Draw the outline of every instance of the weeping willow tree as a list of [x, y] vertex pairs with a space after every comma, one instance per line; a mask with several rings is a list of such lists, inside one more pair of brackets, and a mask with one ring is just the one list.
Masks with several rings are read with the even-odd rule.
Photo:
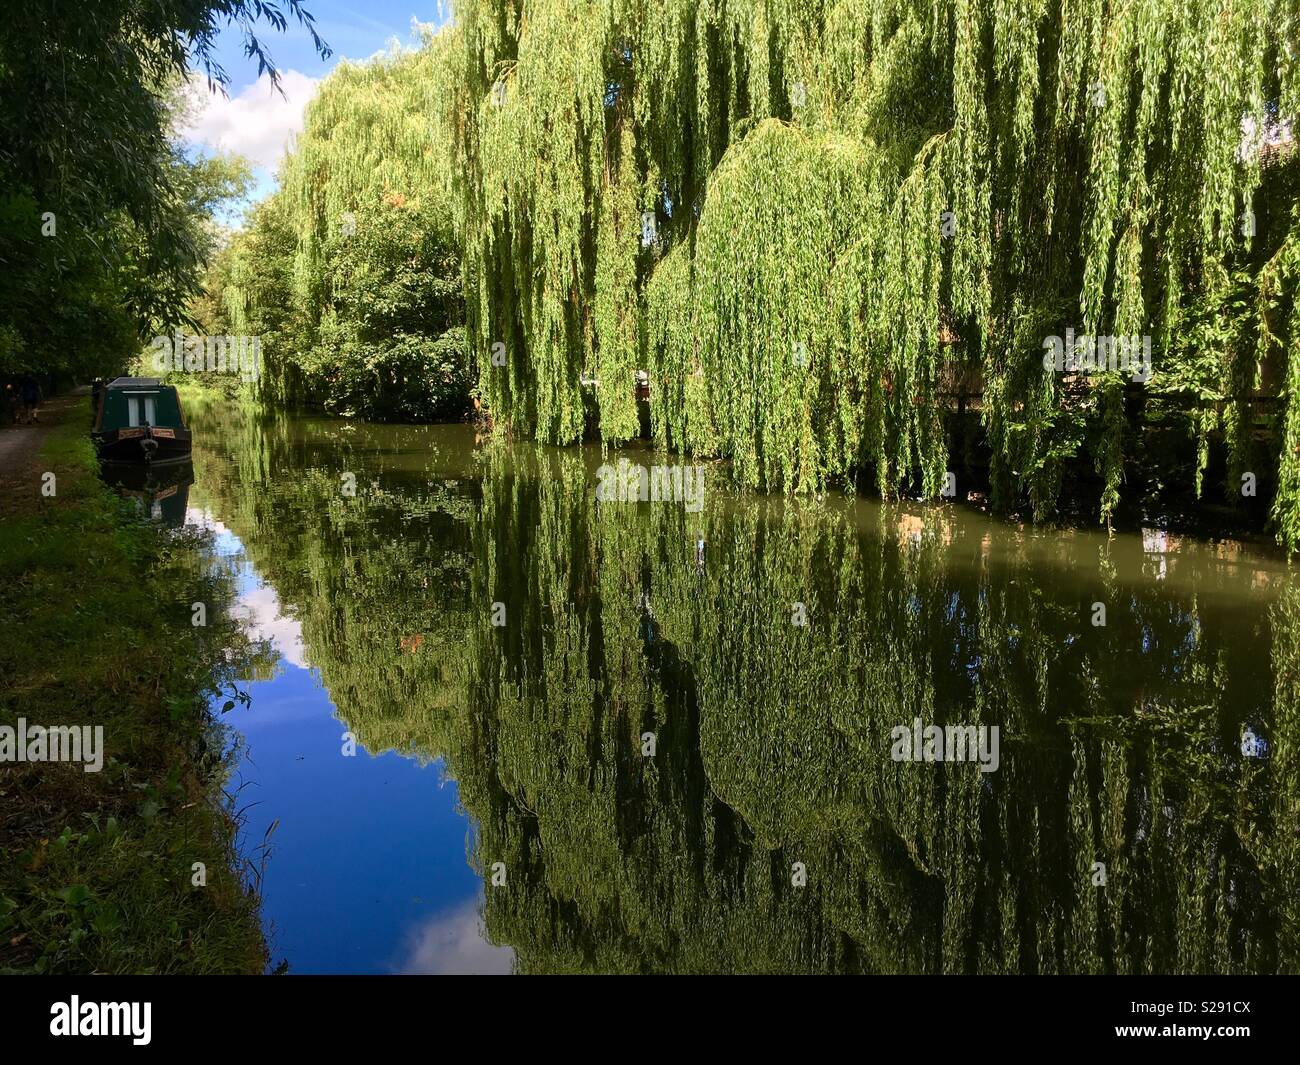
[[430, 223], [445, 228], [450, 222], [448, 161], [450, 140], [438, 102], [445, 83], [445, 55], [451, 42], [449, 35], [427, 33], [421, 48], [395, 51], [362, 63], [343, 62], [324, 82], [305, 110], [303, 132], [295, 141], [280, 170], [280, 188], [299, 239], [297, 276], [303, 296], [320, 305], [327, 303], [326, 249], [330, 243], [362, 227], [354, 212], [372, 209], [394, 194], [428, 201]]
[[461, 271], [451, 224], [450, 178], [451, 136], [440, 100], [446, 90], [450, 34], [425, 31], [420, 47], [395, 50], [362, 63], [343, 63], [326, 79], [305, 111], [304, 129], [283, 162], [273, 201], [260, 207], [216, 277], [234, 332], [271, 334], [263, 346], [267, 372], [262, 383], [265, 396], [279, 402], [309, 402], [345, 414], [418, 420], [457, 416], [467, 408], [472, 381], [464, 346]]
[[[1169, 480], [1170, 471], [1152, 471], [1144, 431], [1154, 423], [1196, 452], [1185, 480], [1199, 492], [1214, 439], [1226, 445], [1225, 494], [1240, 501], [1242, 471], [1275, 492], [1273, 515], [1282, 541], [1300, 544], [1300, 343], [1295, 296], [1300, 237], [1291, 121], [1300, 113], [1300, 4], [1295, 0], [923, 0], [470, 0], [457, 6], [450, 105], [456, 218], [465, 258], [470, 341], [479, 358], [481, 394], [500, 420], [551, 443], [636, 436], [632, 370], [650, 371], [654, 435], [666, 446], [732, 458], [744, 483], [800, 492], [868, 473], [882, 492], [937, 494], [952, 463], [954, 393], [969, 388], [982, 423], [995, 504], [1047, 516], [1056, 507], [1070, 462], [1095, 466], [1099, 515], [1110, 518], [1125, 480]], [[1070, 335], [1150, 338], [1154, 372], [1140, 385], [1118, 368], [1085, 373], [1044, 372], [1044, 340]]]

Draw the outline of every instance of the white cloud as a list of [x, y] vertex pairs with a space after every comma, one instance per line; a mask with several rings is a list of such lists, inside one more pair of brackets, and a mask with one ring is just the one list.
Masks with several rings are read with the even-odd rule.
[[400, 974], [457, 975], [508, 974], [512, 972], [514, 952], [511, 948], [494, 946], [485, 939], [477, 901], [471, 900], [424, 923], [408, 934], [405, 957], [396, 969]]
[[254, 639], [269, 639], [275, 648], [287, 662], [301, 669], [309, 668], [304, 649], [300, 623], [294, 619], [281, 613], [278, 596], [271, 586], [263, 585], [239, 595], [240, 613], [247, 624], [250, 637]]
[[268, 172], [274, 173], [292, 137], [302, 129], [304, 108], [315, 93], [320, 81], [294, 70], [281, 71], [282, 96], [272, 86], [269, 76], [264, 74], [236, 95], [229, 97], [210, 92], [202, 76], [192, 76], [190, 90], [195, 102], [194, 115], [180, 134], [189, 142], [216, 150], [239, 153]]
[[249, 575], [253, 575], [256, 583], [242, 590], [230, 613], [242, 622], [251, 640], [268, 639], [285, 661], [300, 669], [312, 668], [306, 658], [300, 621], [282, 612], [276, 589], [256, 578], [244, 554], [243, 544], [235, 534], [206, 510], [191, 507], [186, 510], [185, 524], [191, 527], [204, 529], [214, 534], [214, 545], [218, 556], [243, 560]]

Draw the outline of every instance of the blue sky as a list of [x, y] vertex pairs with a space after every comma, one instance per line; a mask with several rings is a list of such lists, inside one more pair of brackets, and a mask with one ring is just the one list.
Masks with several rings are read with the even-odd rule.
[[326, 61], [317, 55], [308, 32], [292, 19], [283, 34], [262, 21], [256, 31], [283, 77], [284, 98], [274, 94], [266, 77], [258, 78], [256, 62], [243, 55], [243, 35], [237, 27], [226, 27], [220, 35], [214, 57], [229, 75], [228, 97], [210, 94], [205, 87], [195, 90], [201, 104], [199, 112], [182, 135], [189, 146], [200, 151], [218, 149], [238, 152], [254, 161], [257, 183], [252, 199], [261, 199], [274, 188], [273, 171], [291, 135], [301, 128], [302, 111], [320, 80], [343, 59], [362, 60], [391, 47], [394, 38], [405, 46], [413, 43], [412, 20], [441, 26], [448, 18], [448, 6], [438, 0], [305, 0], [306, 9], [314, 16], [317, 30], [334, 52]]
[[214, 700], [214, 715], [241, 734], [239, 761], [228, 787], [244, 817], [240, 835], [241, 853], [255, 859], [260, 845], [269, 838], [270, 852], [261, 883], [263, 917], [275, 962], [286, 960], [294, 973], [504, 973], [510, 971], [514, 952], [486, 941], [480, 916], [484, 886], [467, 859], [468, 816], [460, 805], [456, 781], [446, 776], [441, 760], [426, 764], [394, 751], [377, 754], [366, 749], [364, 732], [358, 736], [355, 757], [342, 757], [342, 739], [348, 724], [340, 719], [320, 676], [308, 661], [299, 621], [282, 610], [277, 591], [261, 579], [247, 559], [242, 542], [209, 513], [192, 510], [186, 520], [214, 531], [216, 553], [237, 566], [240, 613], [254, 638], [270, 640], [281, 657], [275, 677], [245, 685], [253, 700], [225, 715], [215, 709], [226, 697]]

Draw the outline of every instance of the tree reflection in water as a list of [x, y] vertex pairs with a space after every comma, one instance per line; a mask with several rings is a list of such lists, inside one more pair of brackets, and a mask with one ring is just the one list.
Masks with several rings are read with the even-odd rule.
[[[197, 491], [242, 539], [255, 566], [301, 623], [304, 642], [342, 718], [368, 748], [443, 759], [475, 824], [469, 859], [481, 870], [505, 862], [506, 885], [487, 888], [484, 918], [492, 940], [514, 947], [521, 971], [1215, 972], [1296, 970], [1300, 823], [1296, 746], [1300, 697], [1300, 589], [1281, 562], [1238, 545], [1184, 540], [1157, 553], [1138, 536], [1021, 529], [955, 508], [886, 506], [836, 497], [813, 503], [733, 494], [712, 468], [701, 513], [671, 502], [613, 505], [595, 501], [599, 453], [477, 442], [466, 428], [368, 426], [225, 411], [200, 416]], [[1000, 727], [1000, 768], [891, 761], [890, 729], [922, 722]], [[1264, 758], [1242, 753], [1247, 727], [1269, 742]], [[356, 498], [339, 493], [343, 471], [357, 473]], [[793, 863], [807, 867], [807, 887], [791, 886]], [[505, 604], [506, 625], [490, 625], [491, 604]], [[1106, 605], [1106, 625], [1094, 626], [1094, 602]]]

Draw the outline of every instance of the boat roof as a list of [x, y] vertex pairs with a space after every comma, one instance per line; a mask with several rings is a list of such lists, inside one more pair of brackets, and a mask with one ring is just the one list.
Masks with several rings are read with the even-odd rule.
[[125, 388], [157, 388], [162, 387], [160, 379], [152, 378], [118, 377], [108, 383], [107, 387], [112, 389]]

